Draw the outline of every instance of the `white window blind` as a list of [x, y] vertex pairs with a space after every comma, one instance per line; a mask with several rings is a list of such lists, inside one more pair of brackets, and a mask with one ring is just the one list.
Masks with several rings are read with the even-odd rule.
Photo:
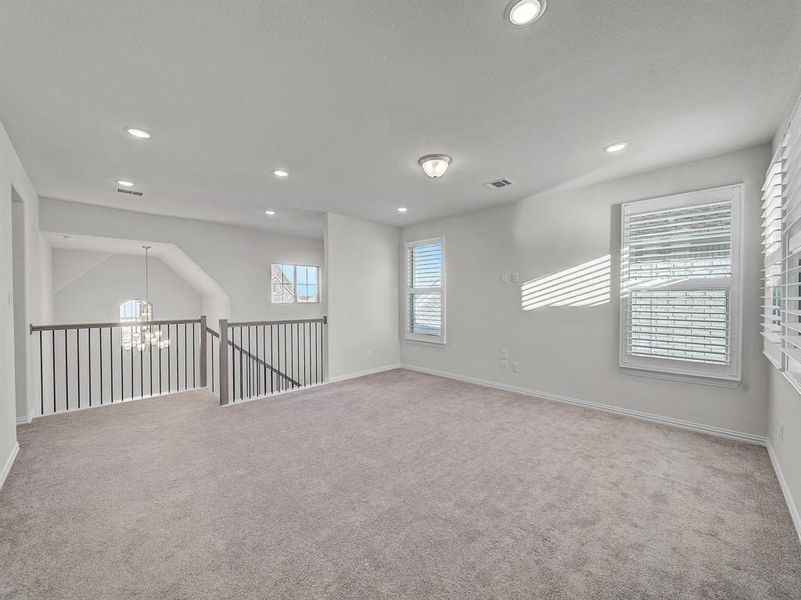
[[782, 213], [785, 167], [785, 147], [783, 143], [776, 153], [767, 172], [765, 182], [762, 188], [761, 222], [762, 226], [763, 272], [763, 290], [761, 307], [762, 321], [763, 351], [776, 367], [781, 369], [783, 364], [781, 350], [783, 289], [782, 280]]
[[[801, 390], [801, 107], [797, 107], [779, 152], [782, 158], [782, 250], [784, 254], [782, 269], [783, 309], [780, 314], [781, 332], [781, 352], [786, 376]], [[765, 287], [768, 287], [770, 281], [766, 276]]]
[[405, 247], [406, 261], [406, 317], [405, 338], [414, 340], [445, 343], [444, 292], [444, 246], [442, 238], [407, 243]]
[[621, 270], [621, 334], [620, 363], [623, 367], [710, 378], [739, 379], [739, 244], [740, 186], [732, 186], [625, 204], [622, 208]]

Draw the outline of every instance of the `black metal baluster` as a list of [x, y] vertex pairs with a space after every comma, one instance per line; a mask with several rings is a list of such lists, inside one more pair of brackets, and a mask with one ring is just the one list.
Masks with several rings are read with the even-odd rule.
[[286, 331], [286, 323], [284, 323], [284, 350], [283, 354], [284, 356], [284, 369], [282, 372], [284, 376], [284, 385], [286, 382], [286, 376], [289, 371], [287, 363], [287, 349], [288, 347]]
[[[124, 361], [124, 350], [123, 345], [124, 331], [122, 328], [120, 331], [120, 365], [121, 369], [120, 378], [120, 384], [121, 394], [120, 401], [124, 401], [124, 370], [125, 366]], [[113, 404], [113, 397], [112, 402]]]
[[252, 379], [251, 380], [252, 371], [251, 367], [253, 360], [252, 361], [251, 344], [251, 327], [247, 325], [248, 333], [248, 338], [247, 355], [248, 357], [246, 370], [247, 378], [247, 383], [246, 387], [248, 398], [252, 397], [251, 391], [251, 387]]
[[44, 415], [44, 398], [43, 375], [43, 349], [42, 332], [40, 329], [39, 334], [39, 339], [40, 361], [40, 392], [41, 414]]
[[214, 355], [214, 337], [209, 335], [209, 341], [211, 360], [211, 384], [212, 382], [211, 390], [213, 394], [215, 390], [215, 377], [214, 373], [215, 369], [214, 368], [215, 364]]
[[81, 381], [80, 374], [81, 376], [80, 361], [80, 328], [76, 328], [76, 352], [77, 374], [77, 407], [80, 408], [81, 404]]
[[56, 385], [56, 363], [55, 340], [55, 329], [51, 330], [52, 354], [52, 377], [53, 399], [53, 413], [57, 412]]
[[140, 398], [144, 397], [143, 386], [143, 348], [144, 344], [140, 339], [139, 350], [140, 377], [140, 389], [139, 387], [140, 394]]
[[[90, 408], [92, 405], [92, 389], [93, 385], [91, 352], [92, 344], [92, 330], [90, 327], [88, 330], [88, 363], [89, 385], [89, 402]], [[102, 388], [101, 391], [102, 394]]]
[[[232, 382], [231, 397], [235, 401], [236, 387], [236, 365], [235, 336], [235, 328], [229, 327], [229, 332], [231, 335], [229, 344], [231, 351], [230, 369], [232, 373], [231, 382]], [[224, 350], [228, 353], [228, 347]]]
[[[151, 343], [148, 347], [149, 365], [150, 396], [153, 397], [153, 346]], [[153, 329], [151, 327], [151, 333], [153, 333]], [[160, 337], [156, 340], [160, 342]]]
[[308, 382], [306, 377], [307, 371], [306, 372], [307, 344], [307, 324], [303, 322], [303, 380], [302, 385], [306, 386]]
[[[162, 395], [162, 348], [160, 343], [159, 348], [158, 362], [159, 370], [158, 369], [159, 376], [159, 394]], [[159, 328], [160, 337], [158, 338], [162, 339], [162, 327], [160, 323]], [[168, 336], [169, 338], [169, 331]]]
[[[134, 397], [134, 380], [135, 376], [134, 371], [134, 356], [135, 350], [132, 345], [130, 352], [130, 369], [131, 395], [131, 399], [135, 398]], [[133, 335], [131, 340], [133, 343]], [[133, 328], [132, 331], [133, 333]]]
[[[254, 368], [255, 370], [256, 396], [261, 396], [261, 365], [257, 361]], [[257, 359], [260, 359], [259, 346], [259, 328], [257, 324], [255, 327], [255, 335], [256, 355]]]
[[[311, 328], [314, 333], [314, 381], [316, 383], [318, 382], [317, 375], [317, 326], [316, 322], [311, 324]], [[310, 362], [311, 360], [311, 354], [310, 356]]]
[[243, 377], [243, 339], [243, 327], [239, 325], [239, 352], [240, 384], [240, 394], [239, 398], [242, 399], [243, 397], [244, 384]]
[[192, 343], [193, 341], [192, 350], [192, 354], [193, 376], [193, 388], [196, 387], [196, 325], [193, 321], [192, 326]]
[[187, 379], [188, 375], [187, 362], [187, 324], [185, 323], [183, 324], [184, 334], [184, 390], [188, 389], [188, 381]]
[[[114, 388], [113, 383], [113, 328], [109, 326], [109, 352], [110, 374], [110, 390], [111, 402], [113, 403]], [[101, 353], [101, 378], [103, 373], [102, 364], [102, 350]], [[101, 387], [101, 405], [103, 404], [102, 385]], [[102, 343], [102, 328], [100, 333], [101, 339]]]
[[[172, 343], [167, 346], [168, 352], [168, 364], [167, 368], [168, 382], [168, 393], [172, 392], [171, 391], [171, 351]], [[167, 324], [167, 329], [168, 339], [171, 336], [170, 331], [170, 326], [171, 325]]]
[[65, 400], [66, 410], [69, 411], [69, 378], [68, 371], [69, 373], [68, 354], [68, 330], [64, 328], [64, 349], [65, 355], [64, 359], [65, 365]]
[[272, 369], [274, 368], [273, 351], [273, 325], [271, 324], [269, 325], [270, 337], [270, 364], [271, 368], [270, 373], [270, 390], [271, 394], [274, 393], [274, 372]]

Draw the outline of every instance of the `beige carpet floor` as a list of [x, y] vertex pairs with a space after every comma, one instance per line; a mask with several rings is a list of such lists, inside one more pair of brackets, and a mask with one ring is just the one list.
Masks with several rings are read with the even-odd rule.
[[786, 599], [801, 598], [801, 548], [765, 449], [403, 370], [399, 370], [221, 409], [206, 393], [192, 392], [40, 419], [19, 429], [21, 451], [0, 496], [0, 598], [63, 599], [347, 598], [552, 599]]

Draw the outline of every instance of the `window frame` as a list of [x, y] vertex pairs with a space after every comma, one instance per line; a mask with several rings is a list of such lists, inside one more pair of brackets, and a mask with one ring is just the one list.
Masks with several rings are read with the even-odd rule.
[[[408, 341], [444, 345], [446, 344], [446, 283], [447, 279], [446, 272], [446, 243], [444, 235], [420, 240], [409, 241], [404, 244], [403, 262], [404, 266], [404, 304], [405, 308], [404, 317], [404, 339]], [[409, 253], [412, 248], [419, 246], [427, 245], [439, 242], [441, 250], [441, 283], [439, 287], [424, 287], [416, 288], [410, 287], [409, 268]], [[439, 336], [424, 335], [411, 332], [409, 322], [410, 294], [435, 293], [440, 294], [441, 318], [441, 332]]]
[[[270, 263], [269, 291], [269, 298], [270, 304], [278, 306], [285, 305], [315, 305], [321, 303], [321, 267], [317, 265], [307, 264], [283, 263]], [[292, 302], [275, 302], [273, 298], [272, 284], [273, 270], [275, 266], [283, 268], [291, 265], [293, 273], [293, 284], [294, 292], [292, 296]], [[302, 302], [298, 301], [298, 290], [297, 273], [298, 267], [316, 269], [316, 284], [312, 284], [317, 288], [316, 301]]]
[[[744, 185], [736, 184], [659, 197], [621, 204], [620, 225], [620, 253], [618, 258], [620, 291], [619, 320], [619, 367], [627, 373], [731, 385], [741, 381], [742, 324], [742, 257], [743, 235], [742, 202]], [[626, 217], [631, 214], [709, 203], [723, 199], [723, 193], [731, 203], [731, 277], [690, 278], [658, 287], [663, 291], [715, 290], [727, 288], [729, 295], [728, 306], [729, 364], [716, 364], [651, 357], [631, 356], [627, 351], [629, 297], [627, 288], [626, 268], [623, 264], [627, 241]]]

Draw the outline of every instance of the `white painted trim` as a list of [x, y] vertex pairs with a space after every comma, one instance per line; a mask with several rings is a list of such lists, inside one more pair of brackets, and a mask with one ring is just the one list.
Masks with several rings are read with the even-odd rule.
[[375, 368], [332, 377], [328, 379], [327, 383], [331, 383], [341, 381], [352, 379], [391, 370], [403, 367], [400, 363], [396, 363]]
[[767, 442], [766, 437], [688, 421], [619, 407], [521, 387], [424, 368], [406, 364], [401, 364], [402, 368], [493, 388], [559, 402], [581, 406], [587, 408], [638, 419], [719, 437], [761, 446], [765, 446]]
[[19, 445], [20, 444], [16, 443], [10, 454], [5, 464], [0, 472], [0, 488], [2, 488], [11, 470], [14, 461], [19, 451]]
[[769, 438], [767, 441], [767, 448], [771, 463], [775, 472], [786, 502], [800, 542], [801, 540], [801, 515], [798, 507], [793, 498], [788, 484], [781, 468], [781, 465]]
[[31, 423], [33, 419], [33, 415], [25, 415], [21, 416], [16, 417], [16, 424], [17, 426]]

